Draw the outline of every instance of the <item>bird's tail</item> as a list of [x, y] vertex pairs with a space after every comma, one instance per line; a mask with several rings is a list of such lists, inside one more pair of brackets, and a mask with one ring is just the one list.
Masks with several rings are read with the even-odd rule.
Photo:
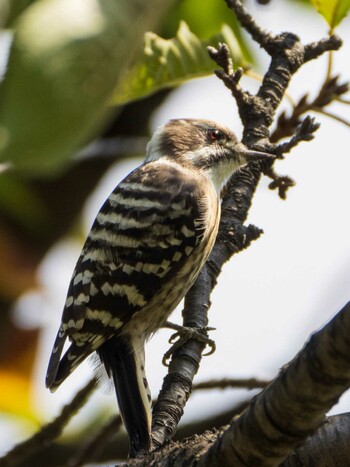
[[145, 375], [144, 364], [144, 341], [133, 339], [128, 335], [114, 336], [102, 345], [98, 350], [99, 355], [104, 365], [109, 376], [113, 378], [120, 411], [125, 427], [128, 433], [130, 445], [129, 457], [134, 457], [140, 454], [149, 452], [151, 445], [151, 397]]
[[83, 346], [72, 343], [62, 358], [61, 357], [64, 345], [67, 338], [67, 335], [61, 326], [58, 332], [53, 348], [51, 356], [49, 361], [46, 378], [46, 387], [50, 389], [51, 392], [55, 392], [56, 390], [61, 384], [75, 369], [94, 349], [89, 342]]
[[46, 377], [46, 387], [53, 391], [57, 388], [56, 385], [56, 377], [60, 364], [60, 360], [63, 349], [67, 336], [61, 326], [57, 334], [52, 351], [49, 362]]

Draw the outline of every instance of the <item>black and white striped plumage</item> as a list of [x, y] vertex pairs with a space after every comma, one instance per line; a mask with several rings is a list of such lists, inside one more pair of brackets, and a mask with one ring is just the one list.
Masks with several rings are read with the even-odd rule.
[[[130, 440], [131, 456], [150, 449], [151, 401], [144, 370], [144, 342], [161, 327], [192, 285], [212, 249], [218, 229], [220, 214], [220, 191], [233, 172], [248, 161], [266, 158], [267, 154], [250, 151], [238, 141], [231, 131], [210, 121], [181, 119], [171, 121], [155, 133], [149, 144], [145, 163], [131, 173], [115, 188], [98, 213], [75, 268], [68, 292], [61, 325], [54, 345], [47, 373], [46, 384], [53, 392], [81, 362], [94, 351], [98, 353], [115, 385], [120, 409]], [[60, 358], [67, 336], [72, 342], [65, 355]]]

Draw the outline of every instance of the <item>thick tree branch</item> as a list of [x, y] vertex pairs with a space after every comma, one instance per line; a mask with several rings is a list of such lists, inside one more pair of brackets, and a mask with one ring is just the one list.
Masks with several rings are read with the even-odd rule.
[[[128, 439], [124, 430], [118, 430], [120, 419], [117, 415], [99, 431], [86, 443], [84, 434], [78, 438], [62, 440], [52, 444], [46, 445], [39, 451], [34, 452], [23, 461], [18, 464], [18, 467], [26, 467], [30, 466], [41, 467], [55, 467], [70, 466], [76, 462], [81, 462], [83, 458], [88, 459], [88, 463], [114, 465], [113, 460], [118, 459], [125, 459], [128, 452]], [[196, 435], [214, 427], [226, 426], [230, 421], [232, 417], [241, 413], [248, 404], [248, 400], [246, 400], [221, 412], [194, 422], [183, 425], [179, 427], [176, 437], [179, 440]], [[111, 433], [114, 427], [114, 434]], [[91, 452], [87, 450], [91, 447]]]
[[320, 428], [299, 447], [281, 464], [281, 467], [297, 467], [311, 465], [319, 467], [338, 467], [348, 465], [350, 457], [350, 434], [349, 430], [350, 422], [350, 413], [346, 413], [327, 418]]
[[[304, 440], [314, 450], [327, 427], [324, 423], [326, 413], [335, 403], [344, 391], [350, 387], [350, 301], [326, 326], [312, 336], [304, 347], [289, 364], [285, 366], [277, 377], [269, 386], [253, 399], [243, 413], [232, 421], [228, 427], [187, 440], [180, 444], [172, 443], [146, 458], [128, 462], [125, 466], [173, 466], [220, 467], [224, 465], [271, 467], [279, 465], [288, 458], [284, 465], [292, 466], [296, 455], [305, 457], [307, 450], [302, 444]], [[349, 434], [348, 430], [340, 436], [337, 429], [329, 429], [326, 439], [337, 438], [342, 456], [349, 452], [348, 442]], [[335, 464], [317, 463], [313, 465], [348, 465], [343, 463]], [[332, 451], [332, 446], [327, 445], [327, 449]]]
[[322, 330], [312, 335], [309, 341], [298, 355], [282, 369], [275, 381], [253, 400], [238, 420], [234, 421], [224, 434], [209, 450], [197, 465], [204, 466], [226, 465], [225, 460], [238, 458], [245, 465], [273, 466], [278, 465], [290, 454], [292, 450], [323, 423], [325, 415], [350, 385], [350, 301]]

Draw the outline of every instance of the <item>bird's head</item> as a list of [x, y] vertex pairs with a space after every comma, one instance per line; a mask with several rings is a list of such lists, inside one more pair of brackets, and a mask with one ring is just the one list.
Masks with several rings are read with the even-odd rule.
[[198, 171], [210, 178], [219, 192], [230, 176], [240, 167], [252, 161], [275, 158], [272, 155], [265, 153], [248, 149], [244, 144], [240, 142], [232, 131], [212, 121], [195, 119], [176, 119], [170, 121], [155, 132], [147, 147], [146, 162], [155, 161], [163, 158], [177, 163], [184, 167]]

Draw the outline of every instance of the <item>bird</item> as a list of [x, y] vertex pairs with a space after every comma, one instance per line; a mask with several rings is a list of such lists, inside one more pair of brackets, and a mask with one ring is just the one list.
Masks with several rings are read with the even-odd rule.
[[[169, 316], [192, 286], [212, 249], [217, 235], [220, 218], [221, 191], [234, 172], [251, 161], [269, 160], [275, 157], [267, 153], [248, 149], [231, 130], [213, 121], [198, 119], [173, 119], [155, 131], [147, 146], [145, 161], [117, 185], [100, 209], [85, 242], [71, 279], [60, 325], [48, 365], [46, 385], [53, 393], [90, 353], [96, 352], [114, 384], [120, 412], [129, 438], [129, 457], [144, 455], [151, 450], [151, 397], [145, 372], [145, 342], [167, 322]], [[71, 345], [61, 359], [67, 337]]]

